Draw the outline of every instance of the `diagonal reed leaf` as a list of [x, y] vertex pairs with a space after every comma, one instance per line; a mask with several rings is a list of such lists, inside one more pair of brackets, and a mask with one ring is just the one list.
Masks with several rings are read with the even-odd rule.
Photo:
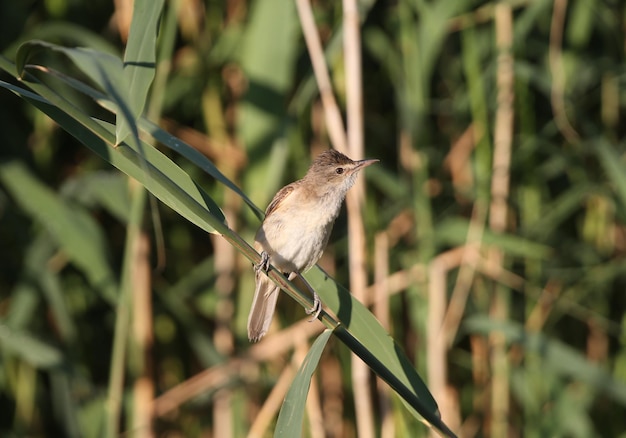
[[274, 435], [276, 437], [296, 438], [301, 436], [305, 404], [310, 386], [312, 376], [318, 364], [324, 349], [333, 332], [330, 330], [325, 330], [315, 341], [308, 352], [287, 393], [278, 417]]

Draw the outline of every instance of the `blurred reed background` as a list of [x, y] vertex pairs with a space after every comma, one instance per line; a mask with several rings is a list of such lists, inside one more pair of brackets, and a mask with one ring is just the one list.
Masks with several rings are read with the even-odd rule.
[[[145, 110], [148, 118], [205, 155], [262, 209], [281, 186], [302, 176], [315, 155], [332, 146], [382, 161], [366, 171], [337, 224], [321, 266], [370, 308], [422, 374], [448, 426], [461, 437], [626, 437], [626, 43], [626, 5], [619, 1], [582, 0], [438, 1], [229, 1], [169, 0], [160, 19], [156, 74]], [[321, 323], [307, 323], [301, 307], [283, 293], [272, 332], [259, 344], [248, 343], [245, 326], [254, 284], [252, 266], [224, 238], [206, 233], [151, 197], [30, 105], [5, 90], [0, 91], [0, 435], [10, 437], [83, 437], [118, 436], [206, 437], [272, 436], [282, 400]], [[418, 437], [430, 434], [405, 408], [399, 397], [332, 338], [322, 357], [307, 400], [304, 437]], [[131, 0], [25, 0], [0, 3], [0, 50], [12, 61], [21, 42], [39, 39], [71, 47], [86, 46], [121, 56], [128, 36], [133, 8]], [[260, 221], [242, 199], [188, 160], [161, 148], [219, 204], [231, 228], [250, 242]], [[44, 63], [71, 73], [76, 70], [69, 61], [51, 57]], [[128, 283], [132, 295], [118, 293]]]

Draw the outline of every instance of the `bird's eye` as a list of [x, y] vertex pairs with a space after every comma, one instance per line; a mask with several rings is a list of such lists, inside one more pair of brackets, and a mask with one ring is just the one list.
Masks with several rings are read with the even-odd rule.
[[336, 173], [339, 175], [340, 175], [344, 172], [344, 168], [339, 167], [339, 168], [336, 169]]

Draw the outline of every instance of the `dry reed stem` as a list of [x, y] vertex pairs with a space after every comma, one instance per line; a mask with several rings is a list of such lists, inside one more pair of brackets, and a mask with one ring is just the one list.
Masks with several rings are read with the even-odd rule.
[[326, 436], [333, 437], [342, 437], [347, 435], [344, 425], [344, 411], [345, 401], [342, 366], [339, 359], [334, 355], [323, 356], [323, 364], [320, 368], [320, 374], [319, 372], [321, 390], [324, 395], [323, 405], [322, 406]]
[[322, 406], [320, 392], [316, 383], [317, 379], [316, 375], [313, 375], [311, 384], [306, 402], [306, 406], [309, 423], [309, 433], [312, 438], [323, 438], [326, 436], [325, 432]]
[[207, 369], [184, 381], [165, 392], [154, 400], [153, 410], [156, 417], [160, 417], [165, 415], [173, 410], [178, 409], [182, 404], [211, 389], [219, 388], [235, 376], [243, 372], [246, 365], [251, 365], [247, 359], [235, 358], [226, 363]]
[[469, 225], [467, 234], [466, 243], [463, 248], [462, 258], [460, 262], [460, 270], [451, 296], [450, 301], [443, 323], [442, 335], [439, 340], [450, 348], [452, 346], [462, 319], [471, 287], [480, 258], [481, 239], [483, 235], [486, 212], [482, 202], [478, 201], [473, 208], [472, 218]]
[[[265, 436], [268, 428], [276, 417], [279, 410], [298, 370], [304, 361], [309, 348], [307, 341], [307, 337], [303, 336], [303, 332], [298, 332], [294, 338], [294, 353], [292, 357], [290, 366], [285, 367], [278, 381], [273, 388], [269, 396], [266, 400], [261, 409], [257, 414], [248, 434], [248, 438]], [[310, 394], [307, 398], [307, 409], [310, 405]], [[320, 424], [321, 422], [321, 412], [317, 417]], [[314, 429], [319, 431], [319, 426]], [[318, 436], [318, 433], [311, 436]], [[319, 413], [321, 410], [318, 405]], [[311, 419], [311, 412], [309, 412], [309, 413]]]
[[[388, 284], [386, 280], [389, 278], [389, 238], [386, 232], [381, 232], [376, 235], [375, 242], [375, 286], [372, 293], [366, 294], [370, 297], [376, 297], [376, 299], [372, 299], [373, 305], [373, 313], [387, 332], [390, 332], [390, 314]], [[392, 407], [390, 397], [390, 388], [383, 380], [377, 377], [376, 381], [381, 419], [381, 438], [392, 438], [396, 436], [395, 426]]]
[[315, 321], [309, 322], [310, 317], [306, 317], [298, 322], [280, 331], [267, 334], [260, 342], [250, 347], [247, 353], [248, 357], [257, 361], [266, 361], [287, 353], [296, 347], [298, 339], [307, 339], [321, 333], [326, 328], [320, 323]]
[[[448, 348], [445, 341], [446, 335], [444, 331], [444, 318], [446, 310], [447, 282], [447, 275], [449, 270], [460, 265], [465, 253], [464, 247], [459, 247], [441, 254], [434, 258], [429, 265], [428, 300], [426, 354], [428, 377], [428, 386], [433, 396], [438, 402], [442, 419], [447, 422], [452, 418], [459, 418], [461, 413], [454, 411], [454, 406], [458, 406], [458, 402], [448, 399], [449, 393], [447, 389], [447, 354]], [[430, 436], [437, 436], [436, 432], [431, 430]]]
[[514, 94], [514, 79], [513, 58], [511, 52], [513, 33], [513, 22], [511, 8], [503, 4], [499, 4], [496, 9], [496, 36], [499, 53], [497, 67], [497, 84], [498, 90], [494, 132], [494, 150], [491, 191], [492, 199], [490, 210], [490, 226], [493, 231], [500, 233], [506, 231], [507, 219], [507, 201], [509, 193], [509, 185], [514, 116], [513, 108]]
[[[230, 357], [234, 350], [234, 336], [230, 328], [234, 312], [232, 300], [232, 295], [235, 286], [234, 275], [236, 267], [236, 250], [224, 239], [216, 236], [212, 239], [214, 246], [214, 256], [215, 271], [217, 275], [215, 286], [218, 296], [217, 309], [215, 313], [215, 320], [216, 326], [213, 334], [213, 338], [216, 350], [226, 357]], [[213, 426], [213, 435], [226, 437], [233, 436], [233, 432], [232, 391], [227, 388], [219, 391], [214, 397], [213, 412], [214, 421]], [[232, 224], [233, 215], [231, 209], [225, 207], [224, 212], [230, 224]], [[226, 197], [236, 196], [228, 191]]]
[[[217, 351], [225, 357], [232, 357], [234, 350], [234, 335], [231, 328], [234, 315], [233, 295], [236, 287], [237, 257], [237, 252], [234, 246], [221, 237], [212, 235], [212, 240], [214, 247], [214, 261], [216, 277], [215, 286], [218, 301], [216, 306], [215, 319], [216, 326], [213, 335], [214, 343]], [[234, 417], [232, 403], [233, 397], [231, 388], [223, 388], [215, 394], [213, 408], [213, 436], [226, 437], [233, 436], [234, 432], [233, 421]], [[230, 190], [224, 188], [224, 202], [223, 212], [232, 229], [236, 231], [238, 224], [237, 219], [241, 205], [241, 198]], [[231, 180], [235, 180], [237, 175], [237, 168], [233, 167], [229, 159], [224, 158], [228, 149], [227, 143], [219, 143], [222, 149], [221, 158], [217, 163], [219, 169]]]
[[[363, 157], [364, 144], [363, 137], [363, 117], [360, 24], [358, 9], [356, 0], [343, 0], [344, 57], [346, 77], [347, 125], [347, 138], [349, 155], [354, 159], [359, 159]], [[350, 288], [355, 297], [361, 301], [367, 301], [366, 290], [367, 285], [365, 232], [361, 210], [364, 198], [364, 179], [360, 178], [347, 196], [349, 261]], [[352, 380], [357, 428], [358, 435], [363, 438], [371, 438], [375, 437], [373, 402], [371, 396], [370, 369], [359, 357], [352, 354]]]
[[229, 388], [221, 388], [212, 396], [213, 412], [213, 436], [233, 437], [234, 433], [233, 420], [234, 418], [232, 406], [233, 400], [233, 391]]
[[[127, 333], [135, 331], [131, 319], [132, 315], [133, 297], [132, 291], [136, 281], [141, 282], [142, 278], [141, 271], [142, 261], [141, 263], [140, 225], [134, 222], [144, 206], [143, 200], [144, 189], [137, 180], [130, 178], [128, 182], [128, 190], [131, 197], [131, 219], [126, 230], [125, 257], [123, 264], [122, 284], [116, 305], [116, 316], [114, 334], [107, 399], [105, 407], [106, 416], [104, 434], [108, 437], [113, 437], [118, 435], [120, 427], [124, 396], [124, 388], [126, 376], [126, 366], [128, 359], [128, 344]], [[141, 423], [140, 427], [148, 427]]]
[[134, 0], [114, 0], [114, 13], [111, 19], [111, 25], [117, 27], [121, 40], [125, 42], [128, 40], [133, 12]]
[[609, 339], [605, 330], [591, 317], [587, 322], [588, 332], [586, 346], [586, 355], [589, 362], [599, 365], [606, 364], [609, 357]]
[[386, 232], [379, 232], [375, 238], [374, 264], [375, 274], [374, 272], [375, 283], [366, 292], [366, 296], [370, 297], [370, 301], [373, 305], [372, 311], [383, 327], [388, 331], [390, 330], [390, 316], [388, 282], [390, 277], [389, 272], [389, 239]]
[[[306, 402], [306, 409], [309, 425], [308, 431], [311, 438], [325, 438], [323, 413], [319, 388], [317, 384], [317, 372], [312, 375]], [[304, 338], [298, 344], [294, 353], [294, 361], [299, 364], [303, 363], [309, 350], [309, 346]]]
[[444, 167], [449, 171], [455, 191], [455, 196], [459, 202], [465, 200], [462, 198], [468, 198], [468, 194], [474, 186], [474, 175], [471, 160], [471, 156], [475, 147], [475, 138], [477, 137], [475, 130], [477, 124], [471, 123], [465, 130], [453, 143], [443, 163]]
[[203, 28], [205, 25], [204, 21], [207, 15], [206, 12], [206, 8], [203, 1], [199, 0], [170, 0], [169, 3], [180, 2], [180, 6], [178, 6], [177, 16], [179, 29], [183, 37], [187, 40], [191, 40], [195, 41], [199, 39]]
[[154, 411], [156, 416], [161, 416], [174, 409], [191, 399], [211, 389], [217, 388], [229, 379], [239, 375], [243, 375], [246, 369], [260, 362], [269, 361], [294, 349], [298, 339], [307, 339], [322, 332], [324, 328], [322, 324], [309, 323], [307, 318], [277, 333], [268, 335], [260, 342], [251, 346], [244, 357], [235, 357], [225, 364], [216, 366], [203, 371], [173, 387], [157, 398], [154, 403]]
[[550, 33], [549, 58], [550, 69], [552, 76], [551, 103], [557, 127], [567, 141], [571, 143], [575, 143], [579, 141], [580, 137], [569, 121], [565, 107], [565, 101], [564, 97], [565, 89], [565, 74], [563, 66], [562, 49], [561, 50], [564, 24], [567, 7], [567, 0], [555, 0], [553, 10]]
[[150, 243], [148, 236], [143, 232], [138, 234], [133, 246], [132, 280], [133, 320], [133, 332], [136, 345], [140, 355], [140, 367], [134, 383], [133, 412], [133, 436], [141, 438], [148, 438], [154, 436], [152, 407], [155, 393], [155, 387], [153, 377], [152, 348], [153, 344], [152, 303], [151, 288]]
[[465, 418], [458, 430], [459, 431], [458, 436], [461, 438], [470, 438], [478, 436], [481, 429], [482, 422], [480, 416], [474, 413]]
[[533, 309], [530, 311], [525, 324], [525, 329], [529, 332], [535, 333], [540, 332], [550, 314], [555, 306], [555, 302], [559, 295], [562, 289], [560, 285], [556, 283], [548, 283], [539, 296]]
[[293, 365], [284, 368], [280, 376], [269, 395], [265, 401], [261, 409], [257, 414], [252, 425], [247, 435], [248, 438], [261, 438], [267, 435], [267, 431], [274, 419], [295, 376], [297, 367], [294, 363]]
[[344, 129], [342, 116], [335, 98], [332, 87], [328, 69], [319, 35], [316, 27], [311, 5], [309, 0], [296, 0], [297, 9], [306, 45], [310, 56], [313, 69], [322, 102], [329, 135], [334, 148], [343, 153], [348, 154], [347, 137]]
[[[507, 223], [510, 166], [513, 131], [514, 70], [511, 51], [513, 39], [513, 20], [511, 7], [503, 3], [498, 3], [495, 10], [496, 43], [498, 51], [497, 74], [497, 107], [494, 125], [494, 148], [489, 225], [493, 232], [502, 233], [506, 231]], [[503, 333], [495, 332], [490, 335], [492, 379], [491, 386], [491, 421], [490, 428], [492, 436], [506, 436], [508, 432], [508, 420], [510, 405], [509, 376], [509, 366], [506, 349], [506, 341]], [[508, 319], [509, 309], [508, 291], [494, 284], [494, 292], [491, 303], [490, 316], [495, 320], [502, 321]], [[488, 260], [496, 265], [502, 266], [504, 256], [501, 249], [493, 247], [489, 249]]]

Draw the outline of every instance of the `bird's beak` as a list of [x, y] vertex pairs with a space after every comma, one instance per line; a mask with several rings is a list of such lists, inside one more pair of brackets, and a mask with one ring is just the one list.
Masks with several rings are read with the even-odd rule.
[[355, 170], [359, 170], [375, 163], [379, 162], [379, 160], [377, 159], [366, 159], [362, 160], [356, 161], [357, 165], [355, 168]]

